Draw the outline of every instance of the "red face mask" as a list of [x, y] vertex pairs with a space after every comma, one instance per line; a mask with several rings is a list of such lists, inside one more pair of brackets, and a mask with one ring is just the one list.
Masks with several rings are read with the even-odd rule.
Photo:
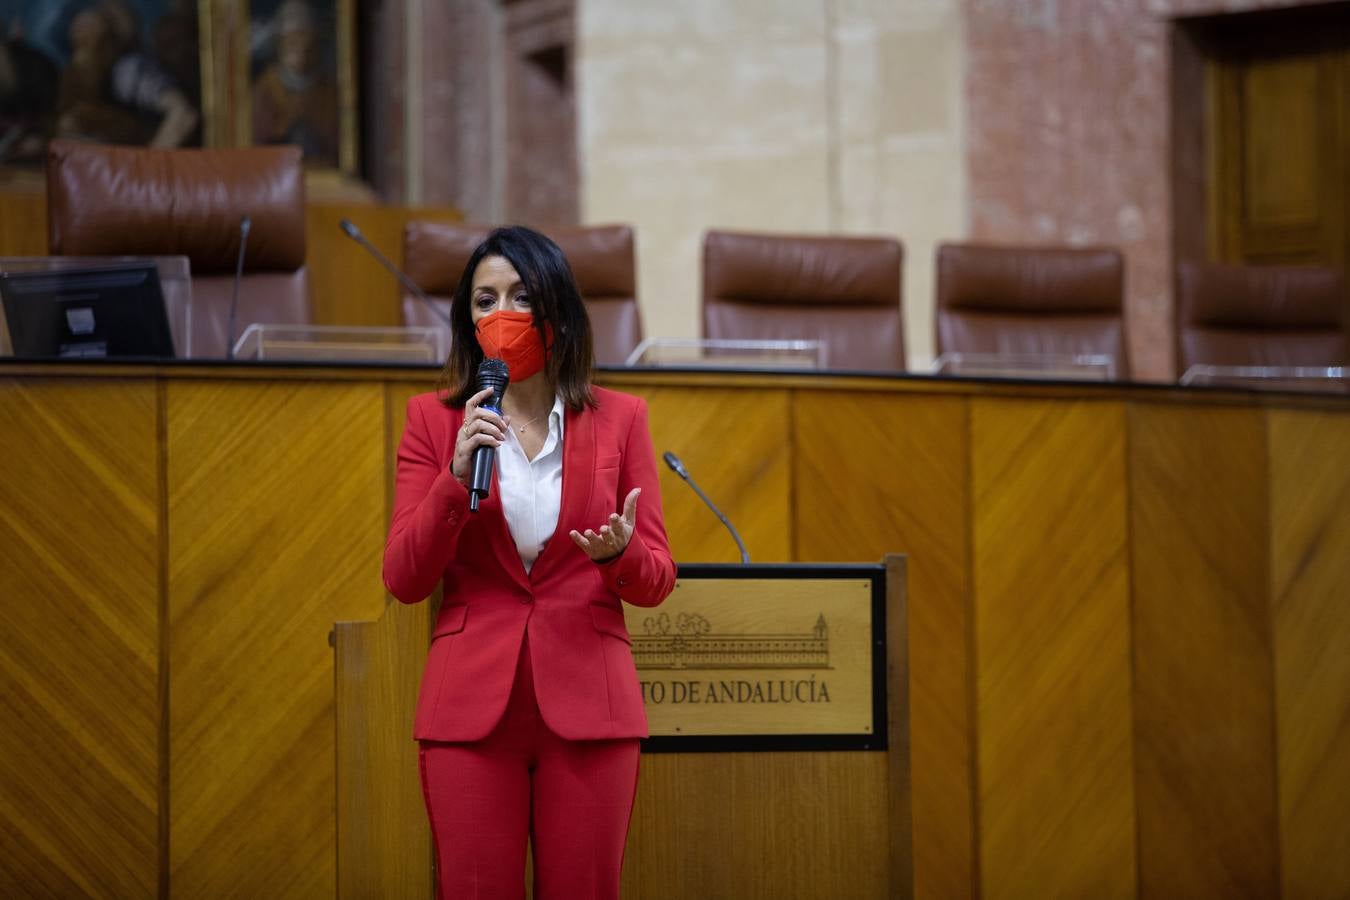
[[515, 382], [523, 381], [543, 370], [547, 354], [553, 343], [552, 327], [545, 325], [548, 343], [546, 348], [533, 324], [533, 315], [528, 312], [498, 310], [482, 318], [476, 325], [477, 340], [486, 357], [500, 358], [507, 364], [511, 380]]

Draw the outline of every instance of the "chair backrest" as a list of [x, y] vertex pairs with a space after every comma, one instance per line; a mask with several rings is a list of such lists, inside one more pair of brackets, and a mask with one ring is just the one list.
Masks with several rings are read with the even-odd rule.
[[939, 354], [951, 352], [1037, 357], [1091, 355], [1108, 355], [1115, 360], [1116, 378], [1128, 377], [1129, 365], [1123, 318], [1124, 265], [1120, 252], [1109, 248], [1023, 247], [949, 243], [938, 246], [937, 257], [936, 347]]
[[[570, 265], [591, 320], [597, 364], [620, 365], [643, 338], [636, 295], [636, 267], [633, 229], [626, 225], [544, 228], [540, 230], [558, 244]], [[403, 246], [405, 271], [445, 312], [470, 256], [492, 230], [490, 226], [411, 221], [405, 224]], [[438, 325], [441, 321], [415, 297], [403, 296], [403, 322], [408, 325]]]
[[901, 305], [902, 245], [894, 238], [786, 235], [721, 231], [709, 231], [704, 238], [702, 320], [705, 339], [822, 340], [825, 350], [824, 364], [827, 368], [902, 372], [905, 362]]
[[1321, 267], [1266, 266], [1184, 262], [1177, 267], [1176, 342], [1179, 376], [1193, 365], [1309, 367], [1335, 366], [1350, 363], [1350, 339], [1347, 335], [1345, 280], [1340, 269]]
[[194, 357], [223, 357], [226, 353], [228, 318], [243, 215], [251, 219], [239, 296], [238, 321], [240, 331], [249, 323], [305, 324], [313, 318], [305, 262], [305, 195], [300, 149], [293, 147], [164, 150], [97, 145], [57, 139], [49, 144], [46, 167], [49, 213], [49, 253], [76, 256], [101, 255], [188, 256], [192, 272], [192, 350]]

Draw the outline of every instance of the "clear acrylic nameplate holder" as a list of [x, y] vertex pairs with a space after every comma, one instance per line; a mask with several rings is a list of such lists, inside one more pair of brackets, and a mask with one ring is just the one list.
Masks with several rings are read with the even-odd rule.
[[825, 348], [822, 342], [815, 340], [760, 340], [649, 338], [642, 341], [626, 359], [624, 365], [639, 368], [686, 367], [731, 368], [795, 369], [811, 370], [825, 367]]
[[933, 374], [964, 377], [1094, 381], [1111, 381], [1116, 379], [1116, 365], [1114, 357], [1104, 354], [1011, 354], [948, 352], [940, 355], [933, 363]]
[[253, 323], [244, 330], [234, 348], [234, 359], [242, 361], [267, 362], [315, 362], [413, 365], [441, 365], [448, 354], [447, 332], [444, 328], [428, 326], [379, 327], [375, 326], [292, 325]]
[[1350, 394], [1350, 367], [1341, 366], [1325, 367], [1237, 366], [1193, 365], [1181, 376], [1179, 383], [1184, 386], [1214, 386], [1307, 392], [1344, 393]]
[[[112, 264], [153, 262], [156, 266], [175, 353], [178, 358], [190, 358], [192, 354], [192, 316], [193, 310], [190, 259], [186, 255], [145, 257], [123, 256], [66, 256], [0, 257], [0, 272], [50, 272], [102, 267]], [[2, 307], [0, 307], [0, 356], [13, 355]]]

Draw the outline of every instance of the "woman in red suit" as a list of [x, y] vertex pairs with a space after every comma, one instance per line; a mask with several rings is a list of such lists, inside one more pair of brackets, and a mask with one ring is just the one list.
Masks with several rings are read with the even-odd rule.
[[[444, 899], [523, 897], [526, 840], [531, 839], [537, 900], [615, 899], [637, 778], [638, 739], [647, 735], [647, 723], [620, 601], [654, 607], [671, 592], [676, 577], [662, 518], [656, 465], [643, 400], [590, 384], [593, 355], [589, 321], [569, 268], [558, 246], [539, 233], [516, 227], [495, 230], [470, 258], [451, 305], [453, 348], [444, 373], [449, 392], [412, 398], [399, 451], [394, 512], [384, 559], [384, 584], [403, 603], [419, 602], [443, 582], [445, 597], [436, 622], [417, 706], [414, 736], [420, 741], [422, 780], [436, 851], [439, 893]], [[511, 381], [499, 416], [481, 406], [491, 392], [475, 392], [477, 367], [486, 353], [508, 363]], [[496, 447], [497, 468], [492, 491], [476, 513], [469, 511], [468, 481], [476, 447]]]

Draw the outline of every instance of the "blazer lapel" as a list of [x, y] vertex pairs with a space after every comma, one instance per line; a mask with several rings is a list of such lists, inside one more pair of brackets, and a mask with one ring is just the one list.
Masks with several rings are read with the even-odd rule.
[[[501, 504], [501, 491], [497, 468], [494, 464], [492, 475], [492, 487], [488, 498], [480, 502], [479, 511], [468, 515], [485, 517], [483, 524], [500, 565], [522, 588], [529, 589], [529, 579], [509, 530]], [[463, 424], [463, 413], [461, 409], [456, 430], [452, 435], [450, 453], [453, 458], [454, 439], [458, 437], [458, 430]]]
[[595, 424], [593, 411], [584, 406], [580, 412], [566, 411], [565, 416], [561, 501], [558, 523], [552, 537], [530, 571], [533, 576], [574, 545], [569, 535], [572, 530], [583, 532], [588, 528], [598, 528], [603, 522], [586, 522], [586, 516], [593, 488], [595, 469]]

